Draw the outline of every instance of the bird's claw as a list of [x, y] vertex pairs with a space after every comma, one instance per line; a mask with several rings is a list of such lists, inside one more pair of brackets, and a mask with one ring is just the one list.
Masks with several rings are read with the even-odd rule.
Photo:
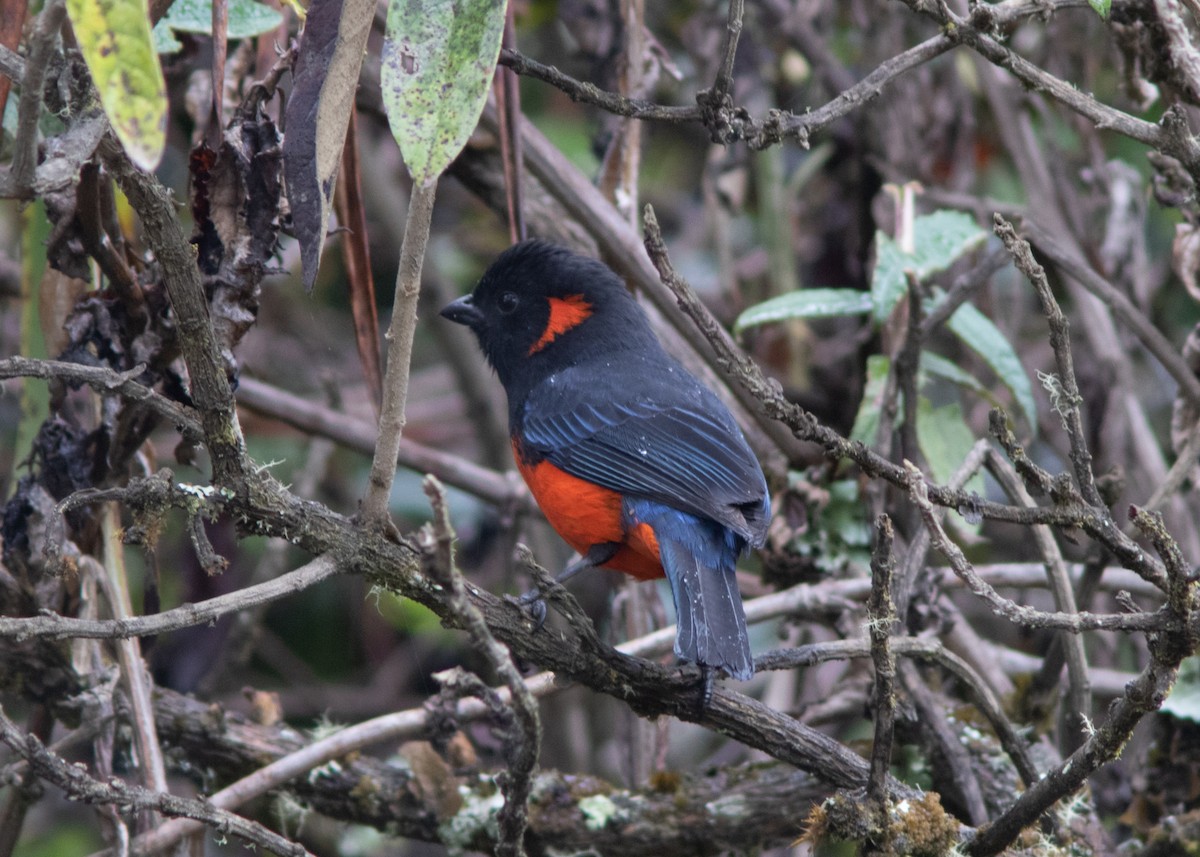
[[547, 618], [548, 610], [546, 602], [539, 589], [533, 589], [520, 596], [517, 600], [518, 604], [529, 613], [534, 622], [534, 629], [535, 633], [543, 628]]

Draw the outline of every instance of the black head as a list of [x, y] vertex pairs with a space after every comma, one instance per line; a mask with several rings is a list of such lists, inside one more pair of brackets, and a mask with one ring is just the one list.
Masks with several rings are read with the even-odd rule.
[[619, 277], [604, 264], [553, 244], [537, 240], [519, 243], [502, 253], [484, 274], [472, 294], [451, 303], [440, 312], [445, 318], [472, 328], [487, 359], [507, 388], [520, 378], [532, 383], [545, 374], [596, 353], [646, 346], [647, 341], [658, 347], [644, 314]]

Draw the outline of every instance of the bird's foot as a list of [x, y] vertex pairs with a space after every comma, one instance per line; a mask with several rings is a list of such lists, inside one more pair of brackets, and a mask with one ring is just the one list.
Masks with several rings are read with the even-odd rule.
[[529, 613], [534, 622], [534, 632], [539, 631], [545, 624], [548, 613], [546, 601], [540, 589], [535, 588], [524, 593], [515, 600], [518, 605]]

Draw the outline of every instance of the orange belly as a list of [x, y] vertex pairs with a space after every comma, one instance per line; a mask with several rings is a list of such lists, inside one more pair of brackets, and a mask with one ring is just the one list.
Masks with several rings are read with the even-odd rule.
[[514, 442], [513, 450], [518, 469], [550, 524], [568, 544], [582, 555], [595, 545], [615, 542], [621, 546], [612, 559], [603, 566], [643, 579], [661, 577], [664, 573], [659, 557], [659, 547], [651, 527], [643, 522], [627, 528], [622, 511], [622, 499], [619, 493], [593, 484], [565, 472], [545, 460], [533, 465], [526, 464]]

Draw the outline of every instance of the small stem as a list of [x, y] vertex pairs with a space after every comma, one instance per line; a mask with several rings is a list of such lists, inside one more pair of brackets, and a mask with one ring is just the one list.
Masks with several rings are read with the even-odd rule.
[[362, 520], [370, 528], [382, 530], [390, 527], [388, 504], [405, 420], [405, 412], [423, 258], [428, 240], [431, 217], [438, 180], [434, 178], [425, 183], [414, 183], [408, 213], [396, 282], [393, 315], [386, 337], [389, 342], [378, 439], [372, 464], [368, 488], [362, 504]]
[[896, 662], [890, 647], [890, 637], [896, 616], [890, 596], [892, 575], [896, 566], [893, 551], [894, 533], [891, 520], [885, 515], [880, 515], [875, 522], [876, 543], [871, 560], [872, 587], [868, 605], [868, 628], [875, 674], [874, 706], [875, 710], [875, 728], [867, 790], [868, 803], [877, 815], [876, 823], [882, 835], [888, 830], [888, 773], [890, 769], [895, 723], [895, 694]]

